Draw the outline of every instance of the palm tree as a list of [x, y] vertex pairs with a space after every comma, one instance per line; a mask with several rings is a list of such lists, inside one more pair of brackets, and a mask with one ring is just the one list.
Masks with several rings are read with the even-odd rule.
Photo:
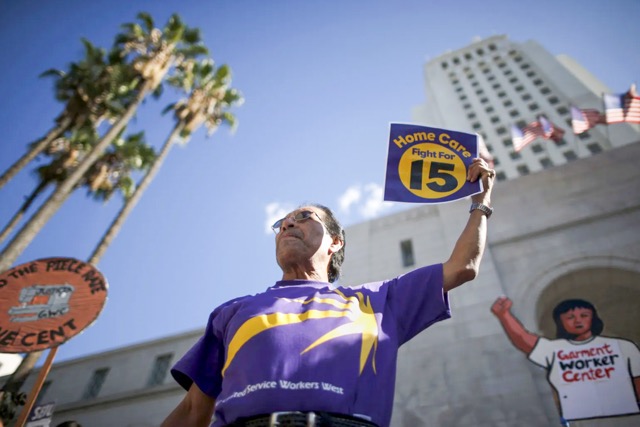
[[206, 47], [201, 43], [198, 29], [191, 29], [185, 26], [177, 15], [172, 15], [164, 29], [160, 30], [153, 27], [153, 22], [148, 14], [141, 13], [137, 16], [144, 24], [124, 24], [126, 31], [116, 37], [116, 48], [121, 47], [118, 51], [123, 58], [130, 58], [133, 69], [137, 71], [134, 94], [123, 113], [78, 165], [56, 189], [8, 244], [0, 254], [0, 272], [7, 271], [44, 225], [61, 206], [90, 167], [96, 161], [128, 123], [147, 94], [157, 92], [167, 72], [173, 65], [182, 63], [186, 59], [207, 52]]
[[[126, 199], [132, 195], [135, 187], [134, 181], [131, 175], [136, 172], [148, 169], [156, 156], [153, 148], [146, 144], [143, 131], [124, 138], [118, 138], [92, 167], [87, 173], [81, 184], [87, 188], [88, 194], [98, 200], [107, 201], [118, 190]], [[64, 179], [73, 165], [78, 159], [97, 138], [94, 133], [93, 140], [86, 134], [75, 134], [64, 142], [73, 148], [67, 149], [61, 149], [54, 153], [54, 158], [52, 162], [37, 169], [41, 181], [21, 208], [20, 212], [26, 211], [28, 205], [47, 185], [58, 183]], [[15, 393], [19, 390], [43, 351], [36, 351], [27, 354], [18, 369], [12, 376], [3, 389], [5, 393]]]
[[55, 96], [57, 100], [65, 103], [65, 107], [55, 120], [55, 125], [44, 137], [29, 145], [29, 150], [0, 176], [0, 188], [67, 131], [81, 128], [89, 125], [97, 127], [103, 119], [115, 119], [121, 114], [127, 97], [132, 91], [130, 84], [132, 77], [132, 71], [128, 65], [124, 63], [120, 55], [106, 55], [105, 51], [96, 47], [87, 40], [82, 38], [85, 52], [83, 60], [77, 63], [73, 62], [69, 65], [68, 71], [54, 69], [46, 70], [40, 77], [55, 77]]
[[211, 60], [206, 60], [199, 62], [187, 61], [180, 65], [176, 74], [167, 80], [171, 84], [180, 87], [190, 94], [187, 99], [168, 106], [165, 111], [173, 110], [176, 123], [165, 142], [158, 156], [140, 182], [132, 196], [128, 199], [89, 258], [89, 263], [96, 265], [103, 255], [105, 250], [118, 233], [128, 216], [137, 204], [145, 191], [160, 169], [170, 150], [177, 141], [184, 143], [188, 142], [189, 136], [203, 124], [208, 128], [210, 136], [222, 123], [229, 124], [233, 130], [237, 124], [235, 117], [227, 110], [234, 105], [240, 105], [243, 101], [242, 97], [236, 89], [228, 89], [231, 81], [231, 73], [229, 67], [224, 65], [216, 70]]
[[9, 222], [0, 233], [0, 243], [6, 239], [26, 213], [37, 197], [50, 185], [57, 185], [65, 179], [72, 168], [76, 166], [82, 155], [88, 151], [91, 146], [97, 139], [97, 135], [93, 127], [84, 127], [70, 133], [70, 137], [62, 137], [58, 138], [51, 143], [47, 149], [47, 154], [52, 157], [51, 162], [36, 169], [36, 174], [38, 177], [38, 184], [28, 197], [27, 196], [21, 206]]
[[[131, 67], [138, 75], [128, 86], [133, 88], [120, 116], [79, 164], [56, 188], [38, 210], [6, 246], [0, 254], [0, 272], [7, 271], [45, 224], [62, 205], [87, 172], [128, 123], [145, 97], [152, 92], [156, 95], [160, 93], [162, 81], [172, 66], [182, 63], [185, 59], [194, 58], [208, 52], [201, 41], [199, 30], [190, 28], [184, 25], [178, 15], [172, 15], [162, 31], [155, 28], [151, 16], [145, 13], [141, 13], [137, 16], [143, 25], [132, 23], [123, 25], [125, 32], [118, 35], [111, 57], [119, 56], [123, 60], [130, 60]], [[41, 354], [35, 352], [27, 354], [17, 369], [6, 382], [3, 391], [17, 394]]]

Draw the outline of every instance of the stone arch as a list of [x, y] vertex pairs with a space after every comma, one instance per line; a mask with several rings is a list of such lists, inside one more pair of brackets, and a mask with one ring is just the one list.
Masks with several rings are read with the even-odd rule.
[[596, 308], [605, 326], [602, 335], [621, 337], [640, 343], [640, 275], [640, 264], [626, 259], [604, 257], [602, 258], [585, 258], [561, 264], [542, 274], [537, 280], [535, 285], [527, 289], [525, 301], [535, 301], [535, 308], [529, 310], [530, 322], [525, 324], [536, 325], [539, 333], [546, 337], [555, 338], [556, 328], [552, 318], [552, 311], [557, 304], [565, 299], [578, 298], [591, 302]]
[[[607, 256], [599, 256], [563, 260], [551, 266], [526, 284], [513, 298], [519, 305], [531, 307], [519, 312], [522, 323], [536, 332], [550, 338], [555, 337], [555, 328], [551, 314], [555, 306], [562, 300], [572, 298], [583, 298], [594, 304], [605, 323], [603, 334], [623, 337], [640, 343], [640, 329], [633, 326], [640, 324], [637, 320], [640, 315], [640, 260]], [[627, 312], [626, 316], [619, 316], [623, 310]], [[628, 321], [626, 326], [621, 324]], [[631, 322], [636, 318], [636, 323]], [[626, 336], [620, 334], [625, 332]]]

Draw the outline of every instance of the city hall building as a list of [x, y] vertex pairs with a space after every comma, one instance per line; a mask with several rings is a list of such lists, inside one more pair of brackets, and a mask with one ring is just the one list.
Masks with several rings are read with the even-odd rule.
[[[554, 57], [532, 41], [518, 45], [499, 35], [429, 61], [425, 70], [428, 103], [414, 110], [415, 122], [485, 134], [501, 178], [496, 184], [492, 202], [495, 212], [488, 222], [488, 242], [478, 278], [449, 293], [453, 317], [430, 327], [400, 349], [392, 427], [438, 426], [443, 427], [547, 426], [560, 425], [558, 408], [545, 370], [535, 365], [513, 346], [489, 309], [498, 296], [505, 295], [513, 300], [513, 312], [529, 331], [553, 340], [556, 330], [551, 311], [561, 301], [575, 297], [593, 302], [605, 324], [602, 335], [623, 338], [640, 344], [640, 240], [640, 131], [636, 125], [621, 124], [609, 126], [608, 135], [601, 125], [574, 141], [567, 125], [569, 103], [578, 103], [579, 108], [596, 108], [601, 85], [570, 59]], [[157, 427], [185, 395], [167, 371], [204, 332], [199, 330], [54, 364], [39, 398], [41, 402], [56, 400], [53, 426], [67, 420], [76, 420], [84, 427]], [[346, 228], [348, 243], [341, 284], [347, 286], [393, 277], [423, 265], [441, 262], [449, 255], [468, 218], [468, 200], [435, 205], [423, 205]], [[552, 121], [564, 124], [568, 136], [562, 144], [539, 140], [517, 154], [507, 142], [509, 126], [513, 118], [527, 122], [537, 110], [547, 113]], [[640, 415], [571, 422], [571, 426], [640, 426]], [[38, 373], [34, 371], [24, 387], [30, 389]]]

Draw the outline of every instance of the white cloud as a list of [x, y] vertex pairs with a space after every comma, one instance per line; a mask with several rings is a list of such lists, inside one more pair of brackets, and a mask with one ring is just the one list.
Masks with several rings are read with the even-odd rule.
[[392, 207], [394, 203], [388, 202], [383, 200], [383, 187], [375, 183], [371, 183], [364, 186], [365, 199], [359, 209], [360, 214], [366, 219], [370, 219], [380, 215]]
[[350, 209], [353, 204], [358, 202], [361, 198], [362, 194], [361, 186], [356, 184], [348, 188], [343, 195], [339, 197], [338, 201], [341, 212], [349, 213]]
[[352, 208], [364, 219], [370, 219], [380, 215], [392, 208], [395, 204], [383, 200], [383, 187], [374, 183], [370, 183], [364, 185], [356, 184], [349, 187], [338, 199], [339, 206], [342, 212], [349, 214]]
[[272, 232], [271, 225], [276, 221], [282, 218], [294, 209], [292, 204], [288, 203], [273, 202], [266, 205], [265, 208], [266, 219], [265, 220], [265, 234], [271, 234]]

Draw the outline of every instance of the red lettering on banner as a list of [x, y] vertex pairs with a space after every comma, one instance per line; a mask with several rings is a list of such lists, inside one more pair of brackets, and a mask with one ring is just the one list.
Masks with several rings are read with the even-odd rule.
[[566, 382], [571, 383], [573, 382], [588, 381], [607, 378], [611, 378], [611, 372], [616, 369], [613, 367], [608, 367], [606, 368], [599, 368], [591, 369], [588, 371], [582, 372], [578, 372], [571, 370], [566, 371], [562, 373], [562, 379]]

